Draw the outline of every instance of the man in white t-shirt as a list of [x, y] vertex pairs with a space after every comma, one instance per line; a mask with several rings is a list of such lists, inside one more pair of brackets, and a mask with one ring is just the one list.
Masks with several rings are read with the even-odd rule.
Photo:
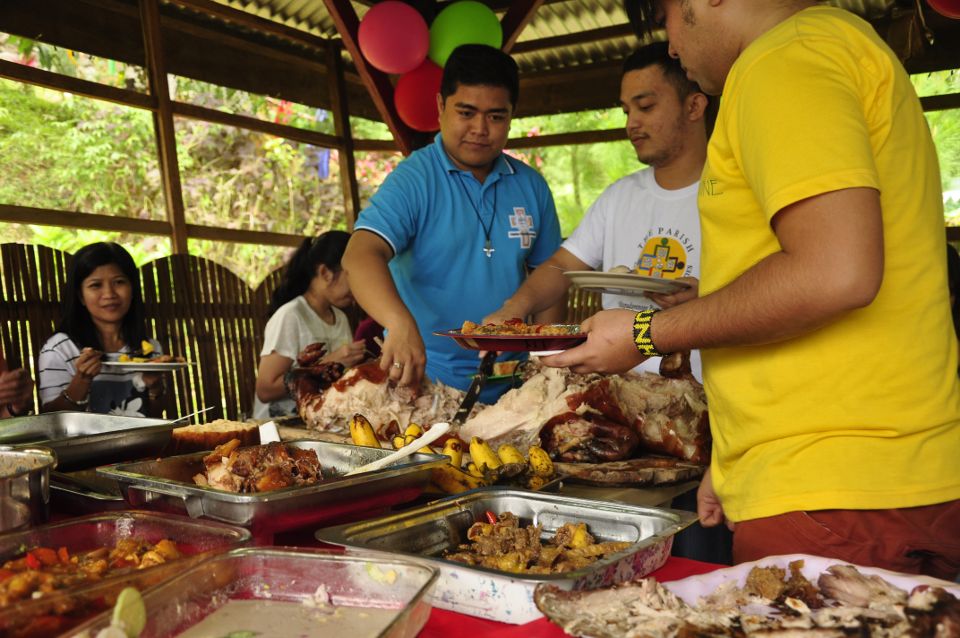
[[[709, 98], [688, 78], [677, 60], [670, 56], [665, 41], [639, 48], [623, 62], [620, 102], [627, 117], [626, 131], [640, 161], [650, 167], [624, 177], [608, 187], [588, 210], [580, 225], [544, 265], [536, 269], [520, 288], [499, 310], [485, 318], [484, 322], [496, 322], [515, 317], [525, 317], [553, 305], [565, 294], [571, 283], [563, 271], [608, 270], [621, 265], [640, 275], [683, 281], [692, 286], [682, 294], [640, 296], [603, 294], [603, 308], [625, 307], [638, 310], [671, 305], [696, 296], [700, 257], [700, 225], [697, 207], [697, 190], [706, 155], [706, 114]], [[635, 370], [658, 372], [660, 358], [650, 358]], [[690, 357], [695, 377], [702, 379], [698, 351]]]

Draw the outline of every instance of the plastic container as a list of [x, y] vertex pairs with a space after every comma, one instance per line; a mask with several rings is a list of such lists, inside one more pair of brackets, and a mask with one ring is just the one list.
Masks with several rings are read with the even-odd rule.
[[[230, 632], [259, 631], [257, 635], [359, 638], [414, 638], [426, 622], [431, 608], [424, 596], [437, 578], [437, 570], [431, 566], [382, 553], [341, 554], [318, 550], [299, 550], [276, 548], [246, 548], [219, 555], [194, 566], [189, 571], [144, 595], [148, 621], [139, 638], [154, 638], [234, 635]], [[112, 614], [108, 611], [71, 632], [71, 637], [95, 636], [98, 631], [109, 626]]]
[[157, 513], [126, 511], [88, 516], [17, 532], [0, 535], [0, 564], [19, 556], [33, 547], [66, 548], [70, 553], [114, 546], [120, 539], [139, 538], [152, 542], [167, 538], [175, 541], [183, 558], [153, 567], [117, 574], [92, 583], [84, 583], [34, 599], [22, 601], [0, 608], [0, 638], [27, 638], [55, 636], [111, 606], [120, 590], [127, 586], [134, 586], [142, 591], [182, 572], [193, 564], [215, 554], [245, 545], [252, 538], [247, 530], [222, 524]]

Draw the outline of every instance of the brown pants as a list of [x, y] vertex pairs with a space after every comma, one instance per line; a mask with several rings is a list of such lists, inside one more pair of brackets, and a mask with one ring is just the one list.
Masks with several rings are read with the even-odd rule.
[[770, 555], [800, 553], [827, 557], [865, 566], [873, 566], [899, 572], [923, 574], [952, 581], [960, 574], [960, 499], [936, 505], [910, 508], [879, 510], [829, 510], [805, 512], [800, 511], [736, 523], [733, 541], [733, 557], [735, 563], [754, 561]]

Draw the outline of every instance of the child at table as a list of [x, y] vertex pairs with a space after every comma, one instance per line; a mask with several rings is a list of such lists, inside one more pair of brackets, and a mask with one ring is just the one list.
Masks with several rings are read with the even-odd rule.
[[341, 309], [351, 306], [354, 302], [346, 274], [341, 267], [341, 259], [350, 236], [347, 232], [333, 230], [303, 241], [286, 266], [281, 284], [273, 294], [258, 371], [254, 418], [263, 419], [296, 414], [296, 403], [288, 394], [284, 379], [300, 352], [312, 343], [323, 342], [327, 352], [321, 362], [338, 362], [349, 368], [365, 359], [364, 341], [354, 341], [348, 318]]
[[[139, 350], [147, 337], [139, 276], [135, 263], [127, 251], [117, 243], [99, 242], [81, 248], [73, 257], [68, 270], [63, 302], [62, 319], [55, 334], [42, 346], [39, 358], [39, 382], [41, 411], [76, 410], [128, 416], [161, 416], [163, 408], [161, 397], [166, 390], [165, 373], [142, 373], [105, 368], [102, 364], [105, 355], [129, 354]], [[161, 354], [161, 344], [150, 338], [153, 352]]]

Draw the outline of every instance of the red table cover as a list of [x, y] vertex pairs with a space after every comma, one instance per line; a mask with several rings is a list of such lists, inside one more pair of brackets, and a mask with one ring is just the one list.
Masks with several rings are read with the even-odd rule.
[[[419, 635], [420, 638], [447, 638], [464, 635], [482, 636], [486, 638], [563, 638], [568, 635], [561, 629], [544, 618], [522, 625], [511, 625], [434, 608], [427, 623]], [[712, 571], [725, 567], [722, 565], [702, 562], [684, 558], [670, 557], [663, 567], [649, 575], [662, 583]]]

